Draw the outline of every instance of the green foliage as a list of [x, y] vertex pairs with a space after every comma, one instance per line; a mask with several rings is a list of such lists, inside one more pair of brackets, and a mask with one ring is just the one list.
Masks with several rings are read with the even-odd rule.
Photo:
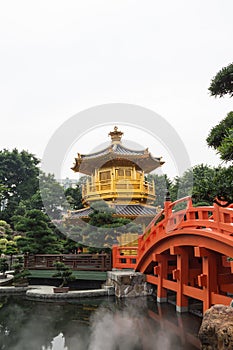
[[[92, 204], [93, 212], [90, 216], [89, 225], [82, 229], [83, 244], [87, 245], [90, 247], [96, 247], [91, 251], [101, 251], [106, 248], [110, 247], [117, 242], [117, 239], [121, 234], [130, 232], [133, 233], [142, 232], [141, 225], [137, 225], [129, 219], [115, 217], [115, 211], [107, 205], [107, 203], [103, 201], [99, 201]], [[100, 249], [97, 248], [100, 247]]]
[[226, 135], [222, 143], [221, 144], [218, 148], [218, 152], [220, 155], [221, 159], [222, 159], [226, 161], [231, 161], [233, 158], [233, 128], [232, 128], [228, 130]]
[[209, 146], [214, 148], [220, 156], [222, 160], [229, 161], [233, 160], [233, 112], [229, 112], [225, 118], [218, 124], [216, 126], [212, 128], [206, 140], [208, 145]]
[[75, 276], [73, 274], [72, 270], [62, 262], [56, 261], [54, 264], [55, 269], [56, 267], [57, 272], [52, 275], [52, 277], [61, 278], [62, 281], [59, 287], [61, 288], [62, 287], [68, 284], [69, 281], [75, 280]]
[[8, 269], [8, 263], [6, 258], [0, 258], [0, 271], [3, 275], [3, 278], [6, 278], [6, 272]]
[[164, 207], [164, 203], [167, 191], [170, 190], [171, 185], [172, 183], [171, 181], [166, 174], [162, 175], [154, 174], [150, 174], [147, 176], [147, 180], [152, 182], [153, 180], [155, 187], [155, 189], [156, 199], [154, 203], [155, 206], [159, 206], [162, 208]]
[[227, 66], [222, 68], [216, 75], [212, 80], [209, 89], [211, 95], [217, 97], [217, 96], [221, 97], [228, 94], [229, 94], [231, 98], [233, 95], [233, 63], [232, 63]]
[[4, 220], [0, 220], [0, 232], [4, 232], [7, 235], [11, 235], [13, 231], [10, 225], [11, 224], [9, 224]]
[[68, 202], [73, 210], [75, 210], [82, 209], [83, 207], [82, 200], [82, 196], [81, 189], [79, 185], [78, 185], [74, 188], [69, 188], [65, 190], [65, 195]]
[[173, 201], [174, 201], [180, 198], [181, 198], [192, 195], [193, 185], [193, 169], [188, 169], [188, 170], [184, 172], [184, 174], [180, 177], [175, 177], [175, 178], [172, 184], [170, 185], [169, 190], [172, 202]]
[[41, 211], [36, 209], [25, 212], [27, 213], [23, 216], [17, 216], [13, 217], [14, 224], [17, 231], [24, 233], [24, 237], [18, 239], [17, 244], [22, 253], [26, 253], [27, 252], [35, 254], [43, 253], [46, 254], [55, 254], [60, 252], [60, 245], [57, 237], [49, 226], [50, 221], [47, 215]]
[[11, 217], [18, 205], [21, 200], [25, 200], [31, 197], [39, 187], [38, 178], [39, 171], [38, 167], [39, 161], [34, 155], [25, 151], [19, 152], [16, 148], [12, 151], [4, 149], [6, 150], [0, 151], [0, 171], [1, 197], [1, 208], [0, 217], [4, 220], [10, 222]]
[[215, 196], [229, 202], [233, 202], [233, 166], [228, 166], [230, 167], [220, 167], [216, 169], [216, 175], [213, 179], [213, 185], [215, 188]]
[[14, 276], [13, 283], [16, 284], [23, 284], [28, 282], [28, 279], [26, 279], [30, 276], [30, 272], [26, 269], [24, 267], [24, 259], [23, 257], [19, 257], [13, 265], [14, 272]]
[[2, 220], [0, 220], [0, 252], [5, 254], [8, 255], [18, 254], [17, 245], [15, 241], [14, 242], [13, 231], [11, 227], [6, 221]]
[[89, 224], [93, 226], [101, 227], [105, 225], [109, 225], [113, 224], [115, 220], [113, 219], [114, 210], [110, 208], [109, 207], [104, 201], [100, 201], [92, 203], [91, 207], [93, 210], [93, 214], [92, 212], [89, 216], [90, 220], [89, 219]]
[[6, 247], [4, 251], [4, 254], [9, 255], [14, 255], [19, 253], [17, 245], [17, 241], [15, 241], [11, 240], [7, 242]]
[[[68, 241], [67, 242], [69, 246], [69, 240], [71, 240], [75, 242], [82, 242], [82, 237], [83, 239], [82, 232], [82, 227], [79, 226], [81, 225], [76, 225], [68, 224], [68, 225], [64, 222], [58, 225], [62, 228], [59, 229], [63, 232], [66, 232], [66, 236]], [[66, 250], [66, 243], [63, 244], [64, 248], [64, 253]]]
[[206, 165], [201, 164], [189, 169], [180, 177], [176, 177], [170, 188], [171, 200], [173, 201], [191, 194], [194, 206], [201, 205], [212, 205], [216, 197], [221, 198], [227, 201], [233, 201], [233, 167], [231, 166], [227, 168], [223, 167], [213, 168]]
[[5, 238], [0, 238], [0, 252], [3, 253], [5, 252], [7, 245], [8, 240]]
[[[206, 140], [208, 145], [216, 150], [222, 160], [228, 162], [233, 160], [233, 113], [231, 110], [227, 115], [221, 122], [212, 128]], [[215, 175], [212, 180], [212, 185], [215, 191], [215, 198], [217, 197], [218, 201], [221, 200], [227, 201], [228, 203], [233, 202], [233, 167], [231, 166], [227, 168], [221, 167], [215, 169]], [[209, 88], [209, 90], [213, 96], [221, 96], [228, 94], [232, 97], [233, 95], [233, 62], [226, 67], [219, 71], [213, 79]]]
[[0, 237], [3, 238], [7, 236], [5, 230], [5, 228], [1, 226], [0, 227]]
[[55, 175], [50, 174], [46, 175], [42, 173], [40, 176], [40, 193], [43, 203], [43, 205], [47, 213], [51, 219], [60, 219], [61, 217], [62, 209], [63, 211], [66, 207], [66, 200], [63, 187], [57, 182], [54, 176]]
[[62, 241], [62, 253], [65, 254], [74, 254], [78, 251], [77, 250], [80, 245], [80, 244], [71, 239], [67, 238]]
[[199, 202], [205, 202], [212, 206], [213, 202], [213, 201], [216, 195], [217, 190], [214, 181], [215, 177], [217, 176], [216, 169], [213, 168], [202, 164], [197, 166], [193, 167], [192, 171], [193, 173], [193, 184], [192, 195], [193, 203], [195, 204]]
[[212, 205], [214, 199], [218, 191], [216, 186], [218, 182], [216, 179], [217, 173], [216, 169], [210, 167], [206, 165], [201, 164], [194, 167], [184, 172], [183, 176], [174, 178], [174, 182], [170, 187], [171, 200], [174, 201], [177, 199], [184, 197], [188, 195], [192, 196], [192, 198], [194, 205], [199, 202], [204, 202], [209, 204], [207, 205]]
[[214, 147], [215, 149], [219, 147], [226, 136], [229, 129], [233, 128], [233, 112], [229, 112], [225, 118], [218, 124], [212, 128], [207, 138], [207, 143], [210, 147]]

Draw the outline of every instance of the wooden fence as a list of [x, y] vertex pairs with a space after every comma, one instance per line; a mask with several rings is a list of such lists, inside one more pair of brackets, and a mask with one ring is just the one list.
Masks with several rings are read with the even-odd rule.
[[107, 254], [65, 254], [61, 255], [49, 254], [44, 255], [25, 255], [25, 268], [33, 270], [40, 269], [47, 270], [54, 269], [54, 262], [59, 261], [63, 262], [73, 270], [88, 271], [106, 271], [112, 269], [112, 262], [111, 255]]

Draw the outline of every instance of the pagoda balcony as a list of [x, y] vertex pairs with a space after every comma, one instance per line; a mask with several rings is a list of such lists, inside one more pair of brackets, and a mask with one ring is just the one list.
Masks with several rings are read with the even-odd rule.
[[83, 202], [93, 201], [97, 201], [101, 199], [106, 200], [125, 200], [129, 201], [141, 202], [148, 201], [148, 199], [151, 204], [155, 199], [155, 191], [154, 184], [140, 179], [123, 179], [118, 181], [114, 180], [108, 180], [93, 182], [88, 182], [82, 186], [82, 194]]

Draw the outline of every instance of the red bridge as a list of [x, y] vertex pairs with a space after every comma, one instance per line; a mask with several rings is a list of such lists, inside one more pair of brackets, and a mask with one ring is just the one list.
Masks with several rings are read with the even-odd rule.
[[233, 297], [233, 262], [228, 258], [233, 258], [233, 210], [232, 205], [225, 208], [221, 207], [216, 204], [212, 206], [193, 207], [191, 197], [186, 197], [173, 203], [166, 201], [163, 210], [155, 217], [138, 240], [138, 245], [133, 247], [125, 246], [113, 246], [113, 267], [118, 269], [127, 268], [132, 268], [146, 275], [147, 282], [157, 286], [157, 302], [167, 302], [167, 292], [172, 291], [176, 293], [176, 308], [178, 312], [187, 311], [190, 297], [203, 302], [203, 312], [214, 304], [222, 304], [229, 305]]

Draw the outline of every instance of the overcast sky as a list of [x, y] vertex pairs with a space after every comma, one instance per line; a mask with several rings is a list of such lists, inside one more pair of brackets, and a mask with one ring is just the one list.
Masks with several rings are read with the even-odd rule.
[[[233, 110], [233, 100], [227, 97], [218, 99], [209, 96], [208, 87], [212, 78], [220, 69], [233, 61], [233, 23], [232, 19], [233, 7], [233, 0], [197, 0], [193, 1], [181, 0], [172, 1], [102, 0], [73, 0], [65, 1], [53, 0], [27, 1], [0, 1], [0, 49], [1, 127], [0, 148], [11, 148], [26, 149], [41, 158], [48, 142], [54, 133], [67, 119], [86, 108], [111, 102], [136, 104], [151, 109], [166, 119], [177, 132], [183, 141], [193, 165], [204, 163], [216, 165], [220, 162], [214, 151], [208, 148], [205, 140], [211, 128], [224, 118], [229, 111]], [[105, 140], [98, 132], [91, 139], [86, 150]], [[152, 150], [155, 156], [162, 156], [167, 163], [170, 158], [157, 146]], [[84, 145], [81, 141], [74, 152], [84, 151]], [[167, 167], [168, 176], [176, 176], [175, 172]], [[66, 173], [71, 177], [76, 177], [71, 173]]]

